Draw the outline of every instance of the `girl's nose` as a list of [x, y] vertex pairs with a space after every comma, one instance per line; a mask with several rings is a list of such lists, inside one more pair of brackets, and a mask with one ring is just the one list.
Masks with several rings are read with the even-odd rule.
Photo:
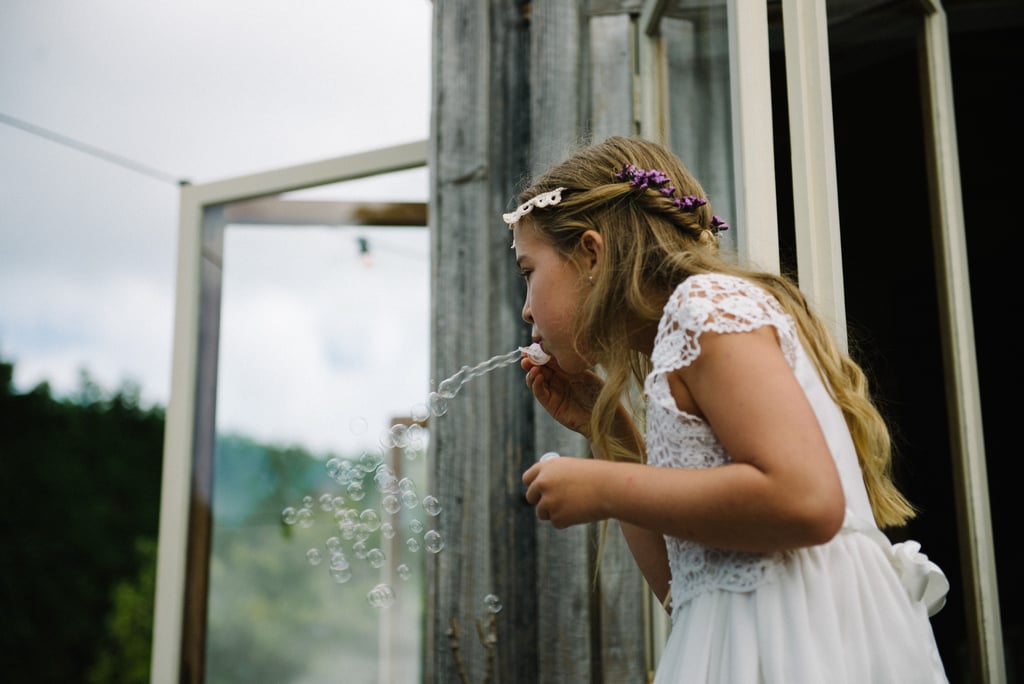
[[532, 312], [528, 300], [524, 302], [522, 313], [522, 317], [524, 321], [532, 325], [533, 323]]

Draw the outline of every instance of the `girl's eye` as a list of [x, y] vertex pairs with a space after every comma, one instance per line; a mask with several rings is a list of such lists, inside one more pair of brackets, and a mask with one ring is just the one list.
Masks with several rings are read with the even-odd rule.
[[519, 275], [525, 279], [525, 280], [529, 280], [529, 276], [531, 272], [530, 270], [522, 269], [519, 270]]

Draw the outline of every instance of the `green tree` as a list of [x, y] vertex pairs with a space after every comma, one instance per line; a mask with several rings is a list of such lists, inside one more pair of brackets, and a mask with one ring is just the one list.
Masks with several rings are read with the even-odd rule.
[[145, 537], [137, 540], [135, 546], [139, 561], [139, 572], [134, 581], [122, 581], [115, 586], [112, 595], [112, 610], [107, 619], [107, 641], [89, 675], [89, 684], [146, 684], [150, 678], [150, 670], [156, 554], [157, 543], [155, 538]]
[[0, 669], [8, 682], [83, 682], [105, 644], [105, 621], [112, 608], [112, 588], [139, 575], [146, 561], [135, 551], [135, 539], [157, 537], [164, 423], [162, 407], [142, 408], [137, 386], [128, 384], [113, 393], [105, 393], [83, 372], [80, 391], [71, 399], [56, 399], [45, 382], [22, 394], [13, 389], [14, 364], [0, 360], [0, 451], [5, 475], [0, 479], [0, 497], [7, 511], [0, 521], [6, 552], [0, 556], [0, 602], [5, 616], [0, 625]]

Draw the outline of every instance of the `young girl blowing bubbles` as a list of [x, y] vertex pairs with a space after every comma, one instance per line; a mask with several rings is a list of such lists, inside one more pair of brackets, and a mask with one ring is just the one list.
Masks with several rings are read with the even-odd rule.
[[[527, 501], [557, 528], [615, 518], [648, 585], [671, 613], [672, 627], [654, 682], [903, 684], [947, 681], [928, 618], [943, 605], [949, 583], [912, 541], [893, 546], [878, 528], [903, 525], [915, 512], [890, 480], [890, 436], [868, 392], [865, 374], [837, 345], [796, 286], [784, 277], [741, 267], [718, 256], [718, 233], [729, 226], [712, 213], [700, 185], [677, 158], [661, 146], [638, 138], [614, 137], [582, 149], [538, 179], [520, 195], [521, 206], [503, 217], [513, 232], [515, 257], [528, 286], [522, 315], [550, 360], [543, 366], [524, 356], [525, 381], [538, 401], [558, 422], [588, 438], [594, 458], [545, 458], [523, 473]], [[646, 435], [642, 438], [623, 402], [633, 380], [644, 383]]]

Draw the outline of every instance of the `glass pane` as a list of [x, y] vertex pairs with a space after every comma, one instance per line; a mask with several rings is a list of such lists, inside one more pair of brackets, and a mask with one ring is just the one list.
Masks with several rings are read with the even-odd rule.
[[[205, 682], [417, 682], [420, 677], [425, 535], [435, 525], [424, 507], [429, 334], [429, 239], [426, 227], [230, 225], [225, 231], [206, 645]], [[381, 491], [378, 466], [391, 465], [393, 491]], [[340, 195], [320, 189], [291, 195], [319, 201]], [[419, 545], [415, 551], [405, 542], [411, 538]]]

